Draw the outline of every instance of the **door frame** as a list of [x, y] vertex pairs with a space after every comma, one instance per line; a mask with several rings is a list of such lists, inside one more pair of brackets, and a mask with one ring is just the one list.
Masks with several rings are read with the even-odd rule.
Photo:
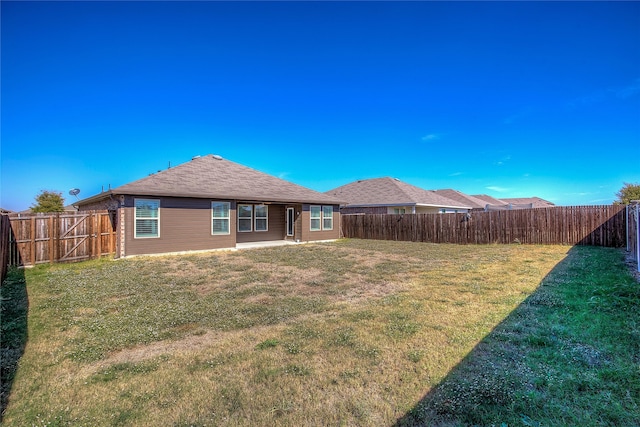
[[286, 231], [286, 237], [295, 237], [295, 208], [291, 207], [287, 207], [285, 211], [285, 217], [286, 227], [285, 233]]

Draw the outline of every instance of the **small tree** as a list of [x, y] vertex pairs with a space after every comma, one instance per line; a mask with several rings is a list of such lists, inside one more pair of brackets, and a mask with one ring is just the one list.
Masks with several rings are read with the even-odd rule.
[[31, 208], [32, 212], [64, 212], [64, 199], [61, 192], [42, 190], [35, 198], [36, 204], [32, 205]]
[[623, 187], [615, 195], [619, 198], [614, 202], [617, 204], [629, 204], [631, 200], [640, 200], [640, 184], [624, 183]]

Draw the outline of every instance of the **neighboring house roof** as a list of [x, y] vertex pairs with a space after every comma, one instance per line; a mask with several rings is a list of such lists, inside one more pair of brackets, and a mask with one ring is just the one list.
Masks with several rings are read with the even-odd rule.
[[373, 179], [359, 180], [325, 192], [329, 195], [347, 202], [346, 207], [389, 206], [424, 206], [463, 209], [472, 209], [468, 203], [460, 203], [449, 199], [433, 191], [425, 190], [394, 178], [386, 177]]
[[13, 211], [2, 208], [0, 208], [0, 214], [7, 214], [5, 215], [13, 213]]
[[[28, 208], [28, 209], [17, 212], [13, 212], [9, 214], [13, 216], [18, 215], [29, 215], [40, 214], [44, 215], [52, 213], [50, 212], [41, 212], [37, 213], [35, 212], [30, 208]], [[63, 211], [61, 213], [77, 212], [77, 207], [72, 204], [63, 207]]]
[[507, 204], [500, 199], [497, 199], [488, 195], [482, 194], [480, 195], [473, 195], [472, 197], [482, 200], [484, 202], [482, 206], [484, 208], [487, 204], [494, 205], [502, 205]]
[[470, 206], [475, 209], [484, 208], [487, 203], [483, 200], [476, 197], [465, 194], [457, 190], [451, 189], [443, 189], [434, 191], [440, 195], [456, 202]]
[[77, 206], [96, 202], [113, 195], [128, 195], [205, 198], [292, 203], [314, 203], [339, 204], [340, 200], [327, 195], [264, 173], [214, 155], [208, 155], [200, 157], [195, 157], [190, 161], [77, 202]]
[[530, 197], [526, 198], [505, 198], [501, 199], [505, 204], [519, 205], [532, 204], [532, 208], [548, 207], [552, 207], [556, 205], [555, 204], [546, 200], [542, 199], [538, 197]]

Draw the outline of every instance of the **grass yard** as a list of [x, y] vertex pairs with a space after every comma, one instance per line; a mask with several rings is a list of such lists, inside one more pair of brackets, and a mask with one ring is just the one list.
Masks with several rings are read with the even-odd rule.
[[640, 287], [624, 264], [624, 251], [606, 248], [508, 245], [465, 246], [383, 241], [343, 240], [333, 243], [278, 247], [231, 252], [97, 261], [12, 270], [2, 289], [3, 423], [8, 426], [299, 426], [308, 425], [417, 426], [497, 425], [514, 426], [640, 426]]

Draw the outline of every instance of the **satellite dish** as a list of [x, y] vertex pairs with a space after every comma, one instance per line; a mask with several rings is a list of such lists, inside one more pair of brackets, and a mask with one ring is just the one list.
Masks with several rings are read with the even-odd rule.
[[77, 199], [77, 195], [80, 193], [80, 189], [76, 188], [72, 188], [74, 189], [69, 190], [69, 194], [76, 197]]

